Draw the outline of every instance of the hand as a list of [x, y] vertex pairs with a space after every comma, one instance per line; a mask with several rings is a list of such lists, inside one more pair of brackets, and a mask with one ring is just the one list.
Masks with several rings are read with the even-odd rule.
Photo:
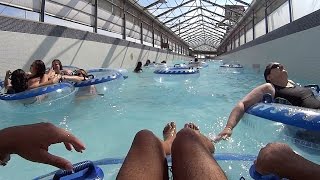
[[71, 151], [73, 147], [77, 152], [82, 152], [85, 148], [84, 144], [78, 139], [66, 130], [57, 127], [50, 123], [40, 123], [36, 124], [27, 125], [11, 127], [4, 129], [0, 131], [0, 137], [1, 141], [0, 150], [5, 154], [17, 154], [26, 159], [31, 161], [36, 162], [53, 165], [59, 168], [68, 170], [72, 170], [72, 164], [64, 158], [50, 154], [48, 151], [50, 145], [63, 142], [67, 150]]
[[226, 140], [232, 135], [232, 129], [229, 127], [225, 127], [223, 131], [218, 134], [214, 139], [213, 141], [216, 143], [220, 141], [221, 139]]
[[51, 79], [52, 84], [58, 83], [60, 80], [62, 76], [60, 75], [56, 75], [52, 78]]
[[48, 72], [48, 74], [49, 78], [53, 78], [55, 75], [56, 74], [54, 70], [52, 69], [54, 68], [50, 68]]
[[8, 79], [11, 74], [11, 71], [9, 70], [6, 71], [5, 79]]
[[270, 142], [266, 147], [262, 148], [259, 153], [256, 162], [255, 161], [256, 166], [256, 170], [260, 173], [264, 175], [269, 174], [276, 174], [280, 176], [284, 174], [283, 171], [289, 170], [290, 172], [290, 168], [286, 167], [286, 165], [293, 165], [295, 164], [294, 160], [297, 155], [288, 145], [281, 143], [274, 143], [270, 144]]
[[68, 75], [72, 76], [73, 75], [73, 71], [69, 70], [64, 71], [66, 72], [66, 75]]

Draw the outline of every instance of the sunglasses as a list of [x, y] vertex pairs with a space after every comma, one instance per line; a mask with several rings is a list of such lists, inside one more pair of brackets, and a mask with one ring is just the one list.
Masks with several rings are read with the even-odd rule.
[[281, 70], [285, 69], [283, 68], [285, 67], [281, 64], [274, 64], [270, 67], [270, 71], [273, 69], [279, 68]]

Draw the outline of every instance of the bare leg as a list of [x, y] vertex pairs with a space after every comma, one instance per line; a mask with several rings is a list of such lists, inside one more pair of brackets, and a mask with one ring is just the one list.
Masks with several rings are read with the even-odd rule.
[[258, 155], [256, 162], [256, 170], [262, 174], [266, 175], [267, 174], [275, 174], [282, 177], [290, 179], [320, 179], [320, 166], [310, 161], [295, 153], [288, 145], [281, 143], [270, 143], [265, 147], [261, 149]]
[[214, 147], [208, 138], [202, 135], [199, 131], [198, 127], [191, 123], [185, 125], [185, 128], [181, 130], [177, 133], [177, 137], [172, 145], [172, 162], [173, 176], [175, 180], [188, 180], [201, 179], [214, 180], [212, 179], [222, 180], [227, 179], [223, 171], [214, 159], [213, 160], [212, 154], [214, 151]]
[[117, 179], [120, 180], [140, 180], [144, 179], [161, 180], [168, 180], [168, 170], [166, 158], [166, 153], [167, 155], [171, 154], [171, 145], [173, 141], [176, 136], [176, 126], [173, 122], [166, 125], [163, 131], [164, 141], [161, 140], [154, 135], [151, 131], [145, 130], [139, 131], [136, 135], [133, 141], [132, 145], [118, 174]]

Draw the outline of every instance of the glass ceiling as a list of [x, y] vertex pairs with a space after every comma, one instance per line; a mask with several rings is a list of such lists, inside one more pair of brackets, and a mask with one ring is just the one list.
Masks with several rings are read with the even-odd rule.
[[[204, 51], [215, 51], [228, 28], [229, 28], [237, 21], [233, 18], [225, 18], [225, 9], [226, 5], [239, 5], [243, 6], [243, 10], [247, 9], [252, 0], [133, 0], [142, 6], [151, 13], [176, 34], [182, 38], [193, 50]], [[238, 16], [242, 16], [244, 11], [239, 11], [232, 9], [230, 11]]]

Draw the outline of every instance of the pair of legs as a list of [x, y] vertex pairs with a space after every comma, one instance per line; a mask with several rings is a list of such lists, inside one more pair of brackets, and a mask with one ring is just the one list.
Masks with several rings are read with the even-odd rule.
[[132, 145], [118, 174], [117, 179], [122, 180], [130, 179], [131, 180], [140, 179], [165, 180], [169, 179], [166, 155], [172, 155], [172, 170], [173, 178], [177, 180], [206, 179], [218, 179], [220, 180], [227, 179], [223, 171], [214, 159], [213, 160], [212, 154], [214, 151], [214, 146], [208, 138], [201, 134], [197, 126], [191, 123], [185, 125], [185, 127], [176, 134], [176, 124], [172, 122], [165, 126], [163, 131], [164, 141], [161, 140], [154, 135], [151, 131], [145, 130], [139, 131], [134, 138]]

